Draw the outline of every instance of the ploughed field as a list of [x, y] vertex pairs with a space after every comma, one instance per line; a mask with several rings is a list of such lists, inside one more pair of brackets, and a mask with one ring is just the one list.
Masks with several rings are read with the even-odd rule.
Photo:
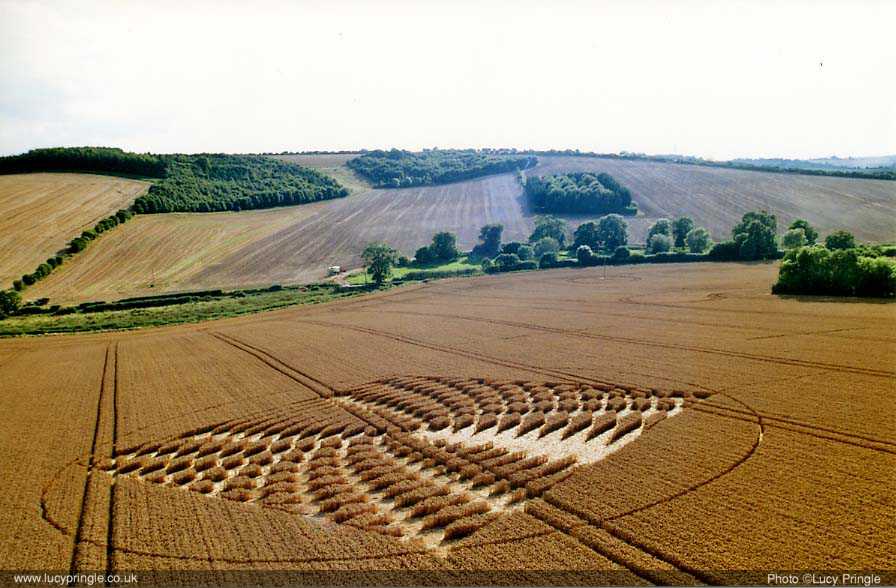
[[147, 190], [149, 183], [116, 177], [85, 174], [41, 173], [28, 174], [0, 175], [0, 279], [0, 288], [7, 288], [23, 274], [30, 273], [41, 263], [53, 255], [84, 230], [92, 227], [99, 221], [121, 208], [128, 208], [135, 198]]
[[360, 571], [357, 582], [414, 581], [410, 571], [427, 570], [428, 581], [527, 583], [607, 582], [621, 584], [767, 581], [763, 570], [896, 570], [896, 418], [893, 407], [896, 315], [893, 304], [774, 297], [767, 293], [777, 265], [755, 263], [621, 267], [547, 271], [419, 284], [340, 302], [154, 331], [0, 341], [0, 378], [5, 409], [1, 415], [0, 567], [4, 569]]
[[[476, 244], [480, 226], [491, 222], [504, 224], [504, 240], [525, 240], [534, 228], [534, 217], [527, 207], [515, 174], [502, 174], [454, 184], [392, 190], [371, 190], [344, 165], [352, 155], [287, 155], [280, 158], [321, 169], [351, 187], [353, 193], [347, 198], [281, 209], [205, 215], [149, 215], [127, 223], [26, 292], [27, 298], [49, 297], [55, 304], [197, 289], [241, 287], [308, 282], [325, 278], [327, 266], [359, 267], [360, 253], [368, 242], [383, 240], [410, 256], [437, 232], [446, 230], [457, 233], [460, 247], [467, 250]], [[699, 166], [577, 157], [542, 157], [528, 175], [584, 170], [607, 171], [631, 189], [642, 214], [629, 220], [631, 242], [643, 242], [647, 229], [657, 218], [687, 213], [697, 224], [709, 228], [717, 241], [729, 238], [731, 228], [745, 212], [765, 208], [778, 215], [781, 227], [798, 217], [806, 218], [824, 234], [841, 227], [854, 232], [859, 240], [892, 241], [896, 235], [896, 182], [740, 171]], [[573, 228], [590, 217], [569, 217]]]
[[75, 259], [26, 291], [28, 298], [49, 297], [55, 303], [118, 298], [169, 291], [309, 282], [323, 279], [329, 266], [359, 267], [362, 248], [372, 241], [383, 240], [412, 256], [416, 248], [430, 241], [434, 233], [447, 229], [458, 233], [460, 246], [471, 249], [483, 224], [495, 222], [504, 224], [506, 238], [525, 239], [531, 230], [531, 219], [522, 214], [519, 199], [521, 192], [515, 176], [506, 174], [456, 184], [399, 190], [371, 190], [335, 200], [270, 210], [233, 213], [142, 215], [105, 236], [80, 259]]
[[706, 227], [717, 241], [730, 238], [730, 230], [747, 211], [767, 210], [777, 215], [779, 228], [783, 229], [797, 218], [805, 218], [824, 235], [839, 229], [847, 229], [862, 241], [892, 241], [896, 236], [896, 183], [890, 181], [760, 172], [704, 166], [642, 161], [581, 157], [539, 156], [539, 165], [526, 173], [538, 175], [584, 171], [607, 172], [631, 190], [640, 210], [639, 218], [632, 219], [632, 232], [636, 240], [643, 241], [649, 226], [659, 217], [691, 216], [698, 226]]

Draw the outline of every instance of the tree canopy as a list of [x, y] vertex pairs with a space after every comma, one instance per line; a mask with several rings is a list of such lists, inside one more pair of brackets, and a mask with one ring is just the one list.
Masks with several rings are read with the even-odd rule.
[[654, 224], [649, 227], [645, 242], [649, 243], [651, 239], [654, 235], [664, 235], [672, 238], [673, 233], [672, 226], [672, 222], [668, 219], [662, 218], [657, 220]]
[[535, 210], [541, 212], [587, 214], [595, 214], [600, 215], [614, 213], [633, 215], [637, 213], [637, 207], [633, 205], [630, 190], [618, 183], [611, 175], [604, 173], [578, 172], [574, 173], [531, 177], [526, 180], [525, 191], [530, 206]]
[[712, 241], [709, 231], [702, 227], [697, 227], [688, 232], [685, 239], [688, 248], [691, 253], [703, 254], [711, 245]]
[[167, 164], [161, 156], [126, 152], [119, 148], [101, 147], [64, 147], [35, 149], [23, 154], [5, 157], [0, 157], [0, 174], [41, 172], [45, 171], [92, 172], [130, 175], [157, 178], [166, 177]]
[[495, 257], [500, 252], [503, 229], [503, 225], [499, 224], [488, 224], [481, 228], [479, 237], [480, 243], [475, 246], [471, 252], [471, 257], [475, 259], [488, 258]]
[[855, 238], [851, 233], [843, 230], [839, 230], [827, 236], [825, 240], [825, 247], [830, 250], [849, 249], [856, 247]]
[[777, 220], [775, 216], [764, 211], [746, 213], [732, 231], [734, 241], [737, 246], [740, 259], [751, 260], [773, 258], [778, 254], [776, 234]]
[[896, 261], [890, 258], [874, 255], [872, 251], [860, 249], [839, 249], [832, 251], [826, 247], [812, 246], [792, 250], [786, 254], [780, 266], [778, 282], [773, 286], [773, 292], [780, 294], [806, 294], [848, 296], [892, 297], [896, 292]]
[[451, 261], [457, 258], [461, 254], [457, 247], [457, 238], [454, 233], [446, 232], [441, 232], [434, 235], [430, 245], [418, 249], [415, 255], [416, 262], [424, 264], [436, 261]]
[[398, 254], [396, 250], [384, 243], [379, 242], [367, 245], [362, 254], [362, 258], [366, 266], [368, 272], [377, 285], [382, 285], [391, 274], [392, 267], [397, 262]]
[[316, 170], [266, 157], [213, 154], [165, 156], [168, 167], [166, 177], [151, 187], [148, 193], [138, 198], [133, 205], [135, 211], [141, 213], [179, 212], [207, 212], [264, 208], [293, 205], [347, 196], [349, 191], [332, 178]]
[[536, 217], [535, 224], [535, 228], [527, 240], [531, 243], [535, 243], [540, 240], [547, 237], [554, 239], [558, 242], [560, 247], [564, 247], [566, 242], [569, 231], [568, 223], [564, 220], [558, 217], [550, 215]]
[[534, 166], [537, 161], [537, 157], [503, 153], [490, 150], [474, 150], [436, 149], [417, 152], [393, 149], [388, 151], [380, 150], [370, 151], [347, 162], [348, 167], [372, 182], [377, 187], [396, 188], [447, 183], [493, 174], [516, 171]]
[[628, 241], [628, 226], [625, 220], [620, 215], [612, 214], [601, 218], [598, 222], [597, 227], [597, 237], [607, 250], [614, 250], [620, 246], [627, 245]]
[[656, 233], [649, 238], [647, 245], [647, 252], [653, 254], [669, 252], [673, 246], [673, 240], [669, 235], [662, 233]]
[[789, 225], [788, 229], [802, 229], [805, 237], [807, 245], [816, 245], [818, 234], [817, 230], [813, 227], [805, 219], [796, 219]]
[[148, 193], [137, 198], [131, 207], [137, 213], [208, 212], [264, 208], [300, 204], [347, 196], [349, 191], [332, 178], [316, 170], [267, 157], [248, 155], [204, 154], [188, 155], [180, 154], [160, 155], [129, 153], [117, 148], [95, 147], [35, 149], [21, 155], [0, 158], [0, 173], [17, 173], [47, 171], [87, 171], [97, 173], [134, 175], [154, 179]]
[[679, 248], [684, 247], [686, 238], [689, 232], [695, 228], [695, 223], [690, 217], [677, 217], [672, 222], [672, 236], [674, 240], [674, 247]]
[[808, 245], [804, 229], [800, 228], [792, 228], [786, 231], [781, 240], [782, 247], [785, 249], [793, 249]]

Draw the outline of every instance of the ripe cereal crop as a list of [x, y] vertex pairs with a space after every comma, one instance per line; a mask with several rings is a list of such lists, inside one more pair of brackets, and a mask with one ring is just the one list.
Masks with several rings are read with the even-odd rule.
[[[614, 266], [577, 270], [560, 269], [418, 284], [331, 304], [164, 330], [0, 341], [0, 378], [14, 390], [0, 419], [9, 439], [0, 441], [11, 483], [0, 519], [19, 545], [0, 539], [0, 555], [10, 569], [26, 561], [41, 569], [163, 569], [169, 566], [245, 569], [449, 569], [506, 570], [508, 578], [521, 569], [610, 570], [624, 583], [662, 583], [666, 570], [684, 584], [730, 582], [725, 570], [810, 568], [828, 560], [863, 569], [887, 569], [893, 550], [889, 489], [892, 465], [890, 308], [886, 302], [792, 300], [767, 294], [774, 264], [716, 264], [710, 277], [691, 266]], [[520, 344], [528, 335], [543, 345], [538, 357], [526, 357]], [[799, 483], [783, 479], [782, 471], [801, 473]], [[64, 419], [46, 407], [66, 406]], [[688, 338], [673, 336], [686, 325]], [[430, 415], [444, 422], [433, 429]]]

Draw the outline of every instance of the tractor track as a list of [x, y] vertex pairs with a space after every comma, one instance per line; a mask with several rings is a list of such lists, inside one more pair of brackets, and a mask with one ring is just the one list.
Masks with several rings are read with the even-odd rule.
[[[110, 450], [110, 456], [115, 456], [118, 445], [118, 425], [120, 380], [118, 343], [116, 342], [113, 348], [113, 371], [112, 379], [113, 383], [112, 392], [112, 406], [111, 425], [112, 433], [111, 437], [112, 443]], [[106, 561], [106, 570], [107, 577], [114, 569], [114, 562], [115, 548], [114, 544], [115, 534], [114, 516], [117, 485], [117, 478], [113, 474], [109, 497], [107, 520]]]
[[464, 350], [435, 344], [404, 336], [359, 326], [303, 319], [298, 322], [329, 328], [340, 328], [389, 339], [397, 342], [448, 354], [455, 355], [482, 362], [519, 370], [526, 371], [572, 383], [604, 384], [619, 383], [635, 385], [628, 382], [609, 382], [585, 376], [562, 370], [537, 366]]
[[74, 536], [74, 542], [69, 569], [70, 575], [75, 573], [81, 550], [81, 544], [83, 540], [84, 517], [88, 506], [90, 483], [93, 477], [93, 468], [95, 456], [97, 452], [97, 443], [104, 398], [108, 393], [106, 383], [110, 360], [110, 356], [114, 353], [114, 345], [110, 343], [106, 349], [97, 401], [97, 407], [91, 445], [91, 450], [87, 462], [87, 468], [80, 503], [80, 508]]
[[574, 330], [550, 327], [530, 323], [451, 314], [393, 311], [405, 315], [468, 321], [533, 330], [553, 334], [558, 334], [595, 340], [611, 341], [641, 346], [716, 355], [789, 366], [823, 369], [830, 371], [891, 379], [896, 378], [896, 371], [873, 369], [804, 360], [792, 359], [696, 346], [680, 345], [612, 335], [605, 335]]
[[[259, 359], [263, 356], [268, 360], [263, 362], [280, 373], [285, 368], [326, 387], [328, 395], [321, 398], [329, 399], [336, 390], [278, 358], [266, 350], [246, 344], [233, 337], [229, 337], [234, 345]], [[661, 556], [650, 552], [628, 541], [609, 529], [605, 529], [618, 540], [635, 549], [664, 562], [680, 572], [689, 574], [704, 582], [704, 578], [699, 571], [685, 569]], [[633, 567], [633, 564], [611, 554], [604, 553], [592, 546], [582, 542], [577, 538], [562, 529], [550, 525], [556, 529], [571, 537], [589, 549], [613, 561], [629, 570], [632, 574], [649, 581], [643, 574]], [[704, 484], [711, 482], [728, 473], [740, 465], [755, 453], [755, 445], [753, 449], [748, 455], [726, 471]], [[570, 511], [565, 507], [559, 507], [565, 512], [578, 518], [576, 514]], [[313, 323], [325, 326], [345, 326], [325, 323]], [[357, 327], [347, 327], [367, 332], [368, 329]], [[384, 334], [374, 331], [372, 332], [377, 335], [384, 336]], [[761, 441], [761, 432], [756, 444]], [[586, 521], [583, 520], [583, 524], [591, 524]], [[282, 367], [275, 367], [277, 363]], [[530, 367], [530, 371], [536, 371]], [[241, 342], [245, 347], [240, 346]]]

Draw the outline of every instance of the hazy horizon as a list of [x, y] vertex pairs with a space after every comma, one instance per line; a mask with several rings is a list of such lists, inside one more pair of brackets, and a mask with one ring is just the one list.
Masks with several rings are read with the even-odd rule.
[[10, 154], [45, 146], [107, 145], [143, 152], [255, 152], [446, 147], [505, 147], [693, 155], [715, 159], [871, 157], [896, 154], [896, 79], [887, 73], [896, 67], [896, 44], [886, 42], [896, 15], [895, 2], [655, 2], [492, 2], [412, 3], [405, 0], [272, 3], [253, 9], [232, 2], [132, 3], [81, 2], [76, 4], [0, 1], [0, 154]]

